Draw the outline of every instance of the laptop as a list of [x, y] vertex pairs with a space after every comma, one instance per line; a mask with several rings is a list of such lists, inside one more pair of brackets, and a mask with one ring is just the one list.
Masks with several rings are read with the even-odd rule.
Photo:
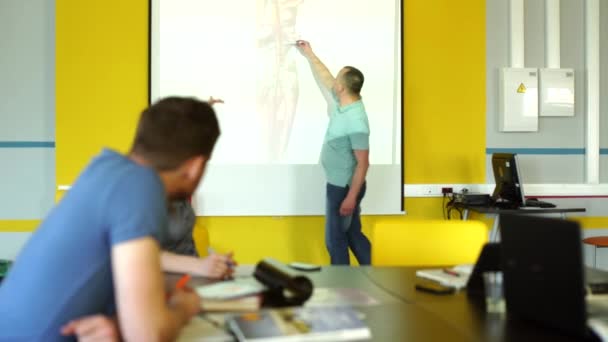
[[495, 188], [492, 197], [495, 202], [496, 207], [507, 209], [528, 208], [532, 209], [539, 208], [552, 208], [556, 207], [554, 204], [536, 199], [526, 199], [524, 192], [524, 187], [522, 181], [522, 174], [519, 166], [518, 155], [514, 153], [494, 153], [492, 156], [492, 166], [495, 183]]
[[[526, 215], [505, 215], [500, 216], [501, 230], [501, 264], [504, 280], [504, 293], [509, 317], [536, 322], [556, 330], [579, 337], [592, 337], [588, 324], [588, 318], [608, 319], [608, 300], [606, 296], [597, 296], [601, 300], [591, 303], [586, 296], [585, 269], [583, 265], [581, 229], [578, 223], [571, 221]], [[608, 277], [605, 272], [596, 271], [589, 273], [591, 283], [598, 285], [608, 283]]]

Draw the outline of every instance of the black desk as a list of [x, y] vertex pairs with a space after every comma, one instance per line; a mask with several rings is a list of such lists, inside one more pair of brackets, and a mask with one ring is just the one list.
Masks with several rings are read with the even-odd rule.
[[[371, 329], [373, 341], [558, 341], [574, 341], [577, 340], [531, 324], [510, 321], [503, 315], [488, 314], [483, 307], [469, 300], [463, 291], [454, 295], [440, 296], [417, 291], [413, 288], [416, 280], [415, 268], [403, 267], [362, 267], [326, 266], [319, 272], [307, 273], [316, 287], [353, 288], [361, 289], [379, 301], [378, 305], [355, 308], [365, 315], [365, 321]], [[204, 283], [203, 279], [193, 279], [192, 285]], [[178, 277], [173, 277], [168, 284], [176, 281]]]
[[436, 319], [443, 320], [454, 330], [471, 341], [579, 341], [575, 338], [562, 335], [557, 332], [529, 323], [510, 320], [504, 315], [486, 313], [482, 303], [477, 303], [470, 300], [463, 291], [453, 295], [435, 295], [415, 290], [414, 285], [416, 281], [415, 268], [411, 267], [364, 267], [360, 270], [366, 273], [376, 284], [402, 299], [406, 303], [416, 306], [434, 315]]
[[494, 216], [493, 226], [490, 235], [490, 241], [499, 241], [499, 231], [500, 227], [499, 218], [499, 214], [517, 214], [522, 215], [545, 214], [560, 214], [561, 219], [566, 219], [566, 213], [581, 213], [586, 212], [586, 208], [543, 208], [529, 207], [518, 209], [503, 209], [495, 207], [479, 206], [465, 206], [463, 213], [463, 220], [467, 220], [469, 216], [470, 211]]

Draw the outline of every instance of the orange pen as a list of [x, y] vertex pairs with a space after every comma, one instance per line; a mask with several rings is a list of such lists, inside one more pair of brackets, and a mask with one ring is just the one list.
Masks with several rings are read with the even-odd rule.
[[191, 278], [190, 274], [186, 274], [180, 278], [177, 282], [175, 286], [175, 289], [178, 290], [182, 290], [184, 289]]

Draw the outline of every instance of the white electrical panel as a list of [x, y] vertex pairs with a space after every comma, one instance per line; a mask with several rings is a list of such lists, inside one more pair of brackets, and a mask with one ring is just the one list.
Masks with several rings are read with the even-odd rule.
[[575, 115], [574, 106], [574, 69], [541, 69], [539, 81], [540, 89], [540, 116], [570, 117]]
[[499, 130], [502, 132], [534, 132], [538, 131], [538, 69], [528, 68], [502, 68], [500, 72], [499, 97]]

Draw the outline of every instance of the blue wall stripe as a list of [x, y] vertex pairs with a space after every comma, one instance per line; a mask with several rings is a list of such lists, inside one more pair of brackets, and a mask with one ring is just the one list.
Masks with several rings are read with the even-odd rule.
[[[501, 153], [512, 153], [534, 155], [585, 155], [585, 148], [486, 148], [486, 154]], [[55, 141], [0, 141], [0, 148], [55, 148]], [[608, 155], [608, 148], [600, 148], [600, 154], [604, 155]]]
[[[486, 148], [486, 154], [501, 153], [515, 153], [525, 155], [525, 154], [532, 155], [585, 155], [585, 148]], [[605, 150], [608, 152], [608, 149]]]
[[55, 148], [55, 141], [0, 141], [0, 148]]

